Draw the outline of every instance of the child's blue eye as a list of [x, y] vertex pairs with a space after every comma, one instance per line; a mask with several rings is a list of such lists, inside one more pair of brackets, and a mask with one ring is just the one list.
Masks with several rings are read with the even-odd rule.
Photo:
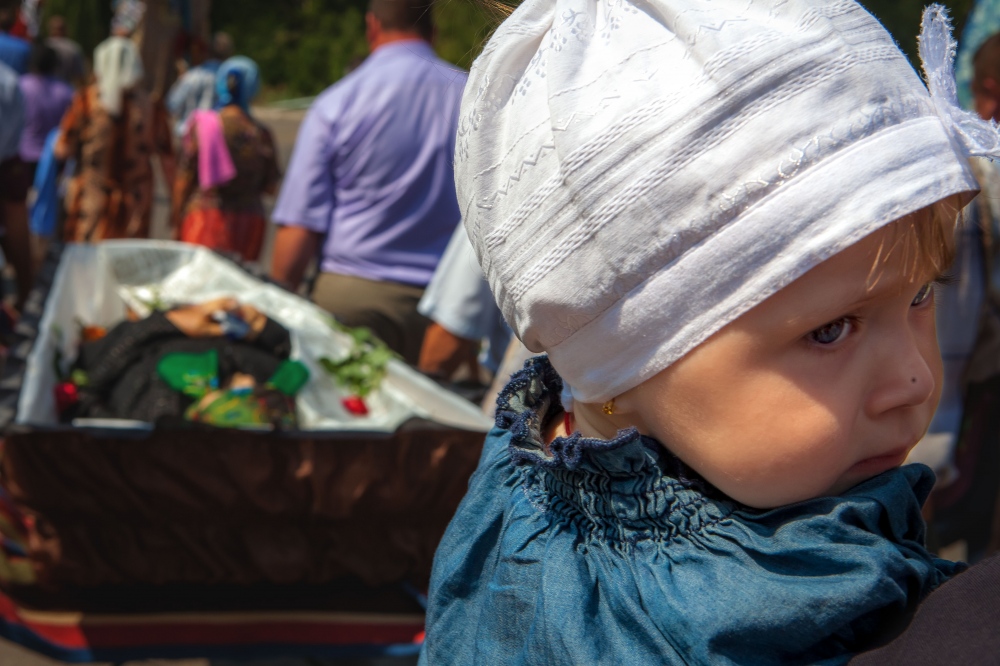
[[933, 293], [933, 283], [927, 283], [919, 290], [911, 303], [911, 306], [917, 306], [925, 302]]
[[818, 344], [829, 345], [839, 341], [849, 333], [851, 329], [851, 322], [848, 318], [843, 318], [825, 325], [811, 332], [808, 337], [812, 341]]

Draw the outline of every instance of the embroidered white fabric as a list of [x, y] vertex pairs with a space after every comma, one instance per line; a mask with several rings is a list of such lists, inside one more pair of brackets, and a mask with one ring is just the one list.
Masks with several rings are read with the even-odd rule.
[[930, 8], [921, 41], [933, 98], [883, 27], [855, 2], [847, 0], [715, 0], [526, 0], [496, 32], [473, 67], [463, 102], [456, 152], [456, 177], [464, 221], [485, 274], [504, 316], [530, 351], [546, 351], [578, 401], [603, 402], [661, 371], [729, 322], [826, 259], [884, 225], [950, 195], [978, 189], [965, 160], [966, 153], [995, 154], [998, 144], [996, 129], [958, 110], [951, 73], [954, 45], [943, 9]]

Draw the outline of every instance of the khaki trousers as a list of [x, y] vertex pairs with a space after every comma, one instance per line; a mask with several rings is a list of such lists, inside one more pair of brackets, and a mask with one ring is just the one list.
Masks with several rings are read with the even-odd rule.
[[313, 302], [330, 313], [342, 324], [352, 327], [364, 326], [370, 329], [392, 349], [401, 355], [408, 364], [417, 365], [425, 330], [431, 321], [417, 312], [417, 306], [424, 292], [424, 288], [388, 281], [376, 281], [363, 278], [332, 273], [321, 273], [316, 281], [313, 292]]

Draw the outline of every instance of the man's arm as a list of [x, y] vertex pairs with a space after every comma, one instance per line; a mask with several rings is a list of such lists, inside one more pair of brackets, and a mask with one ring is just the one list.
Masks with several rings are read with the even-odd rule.
[[497, 326], [502, 326], [502, 317], [480, 269], [475, 253], [464, 227], [459, 223], [418, 306], [418, 311], [433, 321], [426, 330], [417, 369], [431, 376], [450, 378], [463, 366], [468, 368], [472, 377], [478, 380], [479, 374], [478, 356], [483, 338], [492, 338]]
[[272, 278], [297, 292], [311, 259], [316, 256], [320, 240], [321, 234], [303, 227], [289, 226], [279, 226], [275, 235], [272, 256], [271, 274]]
[[467, 368], [471, 377], [478, 380], [478, 355], [481, 344], [481, 340], [470, 340], [456, 335], [440, 324], [432, 320], [426, 329], [417, 367], [418, 370], [429, 376], [450, 379], [463, 366]]
[[317, 256], [321, 240], [329, 231], [330, 222], [337, 200], [332, 176], [333, 164], [327, 147], [334, 130], [315, 105], [325, 98], [321, 97], [308, 112], [299, 130], [292, 156], [272, 216], [273, 221], [278, 225], [272, 256], [271, 277], [294, 290], [298, 289], [310, 261]]

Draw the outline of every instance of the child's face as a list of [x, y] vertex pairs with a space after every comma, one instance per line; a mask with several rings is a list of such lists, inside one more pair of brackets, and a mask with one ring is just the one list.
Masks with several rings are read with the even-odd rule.
[[931, 269], [911, 277], [904, 273], [901, 249], [883, 257], [899, 238], [892, 228], [882, 230], [826, 261], [727, 326], [675, 364], [617, 399], [641, 432], [652, 435], [727, 495], [749, 506], [767, 508], [844, 491], [862, 481], [901, 464], [928, 427], [940, 395], [942, 367], [936, 339]]

